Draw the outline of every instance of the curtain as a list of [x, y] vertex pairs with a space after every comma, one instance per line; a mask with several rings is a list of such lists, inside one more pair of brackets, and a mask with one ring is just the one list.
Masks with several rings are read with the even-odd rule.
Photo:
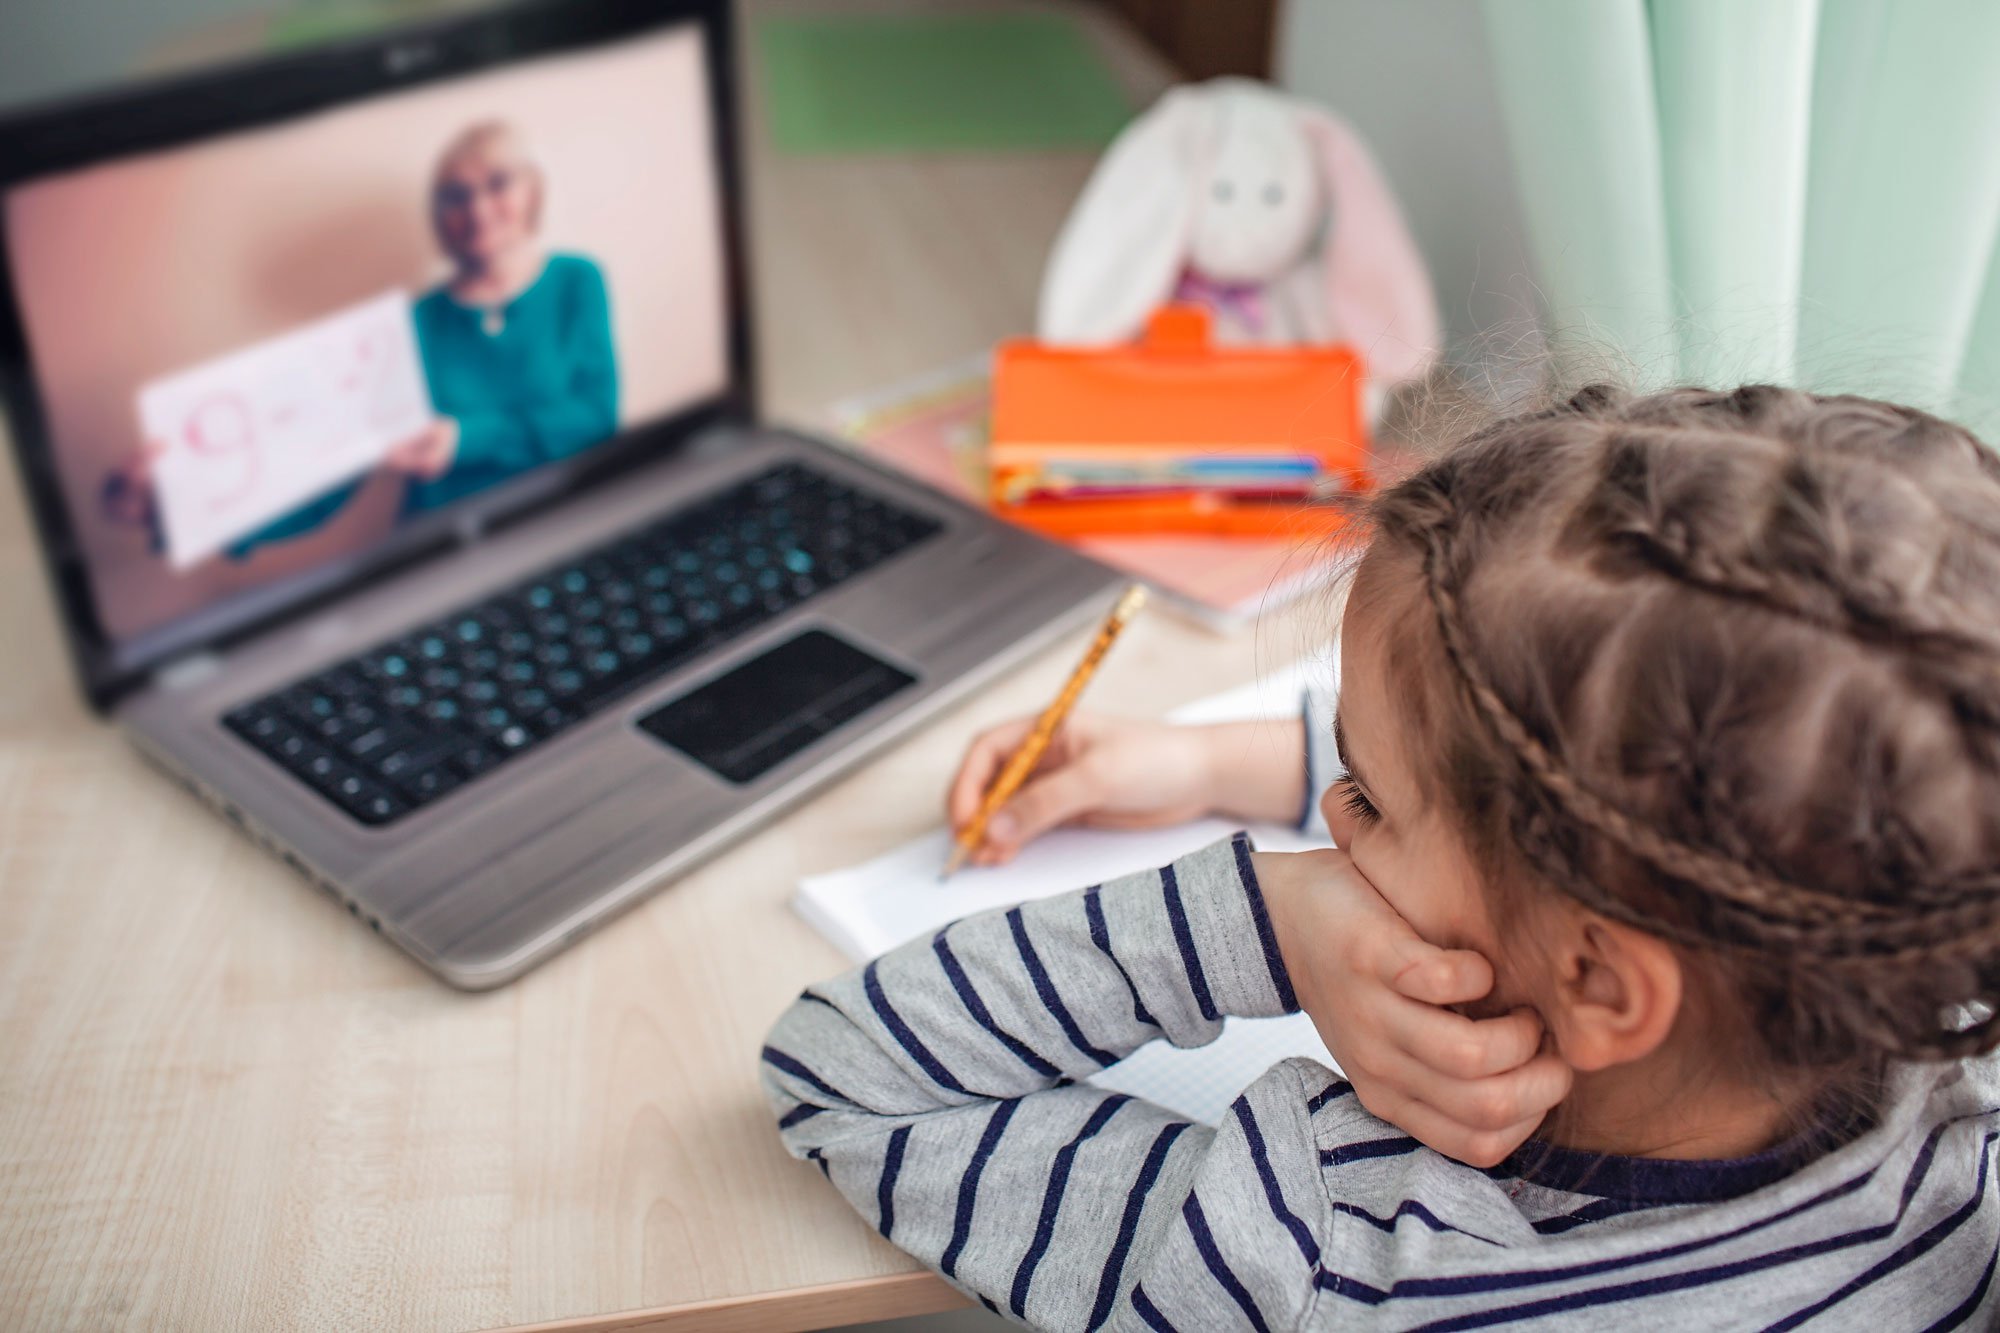
[[1610, 369], [1642, 384], [1762, 380], [1886, 396], [1969, 419], [2000, 444], [2000, 4], [1992, 0], [1483, 0], [1495, 80], [1557, 355], [1587, 370]]

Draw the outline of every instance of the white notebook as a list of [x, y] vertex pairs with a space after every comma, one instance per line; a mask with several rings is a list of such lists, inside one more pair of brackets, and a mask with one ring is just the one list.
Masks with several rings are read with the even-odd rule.
[[[1158, 865], [1228, 836], [1238, 825], [1208, 818], [1166, 829], [1126, 832], [1060, 830], [1035, 841], [1007, 866], [964, 869], [943, 887], [936, 879], [949, 851], [949, 831], [939, 828], [863, 864], [802, 879], [792, 904], [797, 912], [857, 963], [969, 914], [1050, 896]], [[1295, 1016], [1261, 1020], [1228, 1019], [1222, 1037], [1207, 1046], [1182, 1051], [1163, 1041], [1150, 1044], [1090, 1080], [1101, 1087], [1141, 1096], [1204, 1123], [1216, 1124], [1238, 1092], [1278, 1061], [1298, 1054], [1333, 1063], [1308, 1018]], [[1172, 720], [1187, 723], [1299, 716], [1301, 693], [1319, 664], [1301, 663], [1256, 683], [1179, 709]], [[1250, 831], [1260, 850], [1297, 851], [1328, 844], [1295, 828], [1254, 825]], [[1303, 763], [1287, 730], [1274, 727], [1268, 741], [1273, 762]]]

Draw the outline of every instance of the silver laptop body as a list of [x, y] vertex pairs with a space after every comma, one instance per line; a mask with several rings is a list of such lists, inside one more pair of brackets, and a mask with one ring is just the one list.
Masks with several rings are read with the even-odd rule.
[[[800, 436], [725, 426], [688, 455], [645, 470], [609, 493], [590, 495], [232, 648], [191, 659], [118, 704], [113, 714], [143, 748], [256, 839], [451, 984], [480, 989], [507, 981], [775, 815], [1049, 639], [1103, 609], [1115, 579], [1102, 567]], [[798, 457], [941, 521], [944, 531], [883, 566], [810, 600], [627, 696], [623, 701], [442, 799], [380, 829], [362, 827], [218, 723], [228, 710], [456, 608], [785, 457]], [[916, 683], [747, 784], [735, 784], [639, 728], [639, 719], [811, 627], [821, 628], [912, 676]]]
[[[138, 665], [96, 625], [52, 468], [31, 369], [9, 378], [16, 440], [85, 689], [150, 758], [363, 921], [451, 985], [475, 990], [503, 984], [714, 854], [1066, 629], [1102, 611], [1116, 582], [1109, 570], [832, 446], [752, 422], [740, 258], [730, 300], [731, 382], [698, 410], [626, 430], [600, 450], [619, 464], [578, 471], [535, 504], [480, 503], [455, 510], [445, 540], [397, 560], [359, 560], [334, 582], [250, 611]], [[222, 722], [238, 710], [511, 587], [790, 463], [935, 525], [920, 541], [629, 688], [612, 702], [500, 765], [385, 823], [365, 824]], [[724, 162], [728, 239], [738, 257], [727, 7], [721, 0], [582, 0], [499, 12], [316, 55], [321, 103], [350, 66], [353, 97], [536, 57], [551, 45], [587, 50], [676, 24], [701, 24]], [[269, 66], [143, 92], [96, 109], [106, 156], [179, 123], [213, 130], [218, 86], [263, 120], [284, 121], [295, 71]], [[59, 114], [24, 125], [15, 145], [57, 145], [0, 162], [0, 187], [79, 154]], [[31, 367], [10, 297], [2, 356]], [[804, 644], [831, 663], [824, 680], [794, 667]]]

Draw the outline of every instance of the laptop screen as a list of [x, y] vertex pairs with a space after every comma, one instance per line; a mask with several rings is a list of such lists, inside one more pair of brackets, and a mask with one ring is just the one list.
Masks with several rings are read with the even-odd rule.
[[622, 429], [671, 416], [725, 392], [729, 377], [722, 206], [701, 29], [690, 23], [606, 45], [426, 84], [276, 124], [28, 182], [4, 196], [9, 263], [60, 487], [104, 634], [129, 654], [324, 583], [420, 525], [447, 526], [480, 496], [491, 500], [599, 447]]

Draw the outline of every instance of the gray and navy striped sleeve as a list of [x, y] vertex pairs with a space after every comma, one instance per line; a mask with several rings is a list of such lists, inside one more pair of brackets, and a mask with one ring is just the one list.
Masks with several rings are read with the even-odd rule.
[[1295, 1086], [1265, 1114], [1230, 1117], [1218, 1131], [1079, 1081], [1157, 1037], [1188, 1047], [1215, 1039], [1225, 1016], [1275, 1016], [1297, 1005], [1251, 866], [1248, 839], [1241, 835], [1160, 868], [1077, 893], [965, 919], [808, 992], [776, 1023], [763, 1054], [764, 1080], [788, 1150], [813, 1162], [883, 1235], [992, 1308], [1042, 1328], [1162, 1327], [1215, 1329], [1289, 1327], [1313, 1298], [1314, 1269], [1299, 1241], [1323, 1224], [1324, 1192], [1296, 1184], [1317, 1181], [1318, 1162], [1307, 1105]]
[[1621, 1157], [1531, 1142], [1498, 1167], [1482, 1171], [1442, 1157], [1366, 1111], [1350, 1085], [1310, 1060], [1286, 1060], [1249, 1086], [1214, 1129], [1079, 1080], [1156, 1037], [1188, 1046], [1214, 1039], [1224, 1016], [1271, 1016], [1296, 1007], [1241, 834], [1166, 867], [1039, 903], [968, 918], [805, 993], [778, 1021], [763, 1052], [764, 1081], [788, 1149], [813, 1162], [881, 1233], [991, 1308], [1040, 1328], [1064, 1330], [1483, 1329], [1638, 1330], [1999, 1327], [2000, 1205], [1991, 1155], [2000, 1135], [2000, 1071], [1994, 1059], [1900, 1069], [1866, 1132], [1830, 1152], [1806, 1138], [1727, 1162]]

